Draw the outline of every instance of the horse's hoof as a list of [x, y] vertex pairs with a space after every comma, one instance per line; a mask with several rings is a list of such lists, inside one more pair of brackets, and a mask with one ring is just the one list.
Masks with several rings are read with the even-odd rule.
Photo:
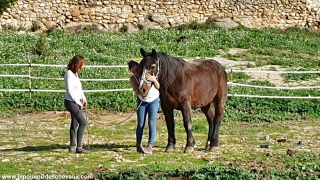
[[211, 147], [210, 147], [209, 151], [212, 152], [217, 152], [218, 150], [218, 146], [213, 146]]
[[192, 153], [194, 151], [194, 147], [186, 147], [184, 151], [184, 153]]
[[210, 142], [208, 142], [205, 147], [205, 150], [208, 151], [210, 150]]
[[175, 148], [173, 147], [175, 146], [167, 146], [165, 152], [168, 153], [173, 152]]

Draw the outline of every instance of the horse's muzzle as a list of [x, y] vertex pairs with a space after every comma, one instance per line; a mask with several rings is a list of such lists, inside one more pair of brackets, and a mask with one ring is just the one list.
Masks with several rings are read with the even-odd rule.
[[146, 76], [146, 75], [148, 71], [144, 69], [142, 76], [140, 79], [139, 88], [138, 87], [140, 95], [144, 97], [146, 97], [147, 96], [149, 91], [151, 87], [151, 82], [148, 81], [145, 76]]
[[138, 90], [140, 91], [139, 92], [141, 96], [146, 97], [148, 94], [148, 89], [142, 88]]
[[145, 81], [141, 81], [138, 89], [141, 96], [146, 97], [147, 96], [150, 89], [150, 88], [149, 84]]

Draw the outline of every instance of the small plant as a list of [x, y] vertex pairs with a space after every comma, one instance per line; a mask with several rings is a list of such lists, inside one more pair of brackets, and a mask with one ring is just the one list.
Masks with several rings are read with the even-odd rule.
[[205, 24], [214, 24], [215, 21], [216, 23], [216, 18], [212, 17], [210, 17], [206, 20]]
[[228, 77], [229, 81], [236, 82], [246, 82], [249, 78], [250, 80], [250, 76], [243, 72], [233, 73], [232, 72], [228, 74]]
[[198, 23], [198, 22], [194, 20], [188, 23], [189, 24], [184, 24], [176, 27], [168, 28], [171, 29], [176, 29], [180, 31], [182, 31], [191, 30], [189, 29], [194, 30], [205, 29], [204, 27], [208, 26], [205, 24]]
[[31, 31], [34, 32], [40, 29], [41, 27], [39, 23], [39, 22], [36, 21], [32, 23]]
[[271, 69], [269, 70], [273, 71], [277, 71], [277, 68], [273, 66], [269, 68]]
[[246, 65], [247, 68], [254, 68], [255, 67], [253, 63], [249, 63], [249, 61]]
[[25, 31], [28, 30], [24, 27], [20, 26], [18, 29], [18, 31]]
[[48, 56], [52, 56], [53, 55], [53, 51], [52, 50], [47, 44], [47, 42], [44, 34], [41, 34], [38, 41], [33, 48], [33, 53], [39, 56], [44, 57], [44, 58]]
[[144, 30], [144, 26], [140, 24], [138, 24], [138, 29], [140, 30]]
[[56, 29], [56, 27], [51, 27], [45, 32], [47, 33], [51, 33], [55, 31]]
[[275, 87], [276, 85], [266, 80], [265, 81], [253, 80], [255, 81], [251, 81], [250, 84], [262, 86], [270, 86], [268, 87], [272, 86], [270, 87]]
[[190, 21], [192, 22], [188, 23], [187, 28], [188, 26], [188, 30], [189, 29], [195, 30], [200, 29], [201, 25], [202, 24], [200, 24], [196, 21]]
[[85, 32], [93, 32], [93, 27], [89, 25], [86, 25], [84, 28]]
[[119, 30], [119, 32], [124, 33], [128, 32], [128, 28], [129, 29], [127, 25], [122, 26]]
[[285, 79], [286, 82], [293, 81], [304, 81], [313, 80], [319, 78], [319, 74], [310, 74], [304, 73], [306, 74], [285, 74], [281, 76]]

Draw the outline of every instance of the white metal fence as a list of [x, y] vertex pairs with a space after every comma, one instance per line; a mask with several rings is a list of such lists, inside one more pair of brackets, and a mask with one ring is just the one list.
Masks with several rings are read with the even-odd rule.
[[[28, 64], [0, 64], [0, 66], [24, 66], [29, 68], [29, 74], [23, 75], [16, 75], [0, 74], [0, 79], [1, 77], [8, 78], [29, 78], [29, 89], [0, 89], [0, 92], [30, 92], [28, 93], [37, 92], [65, 92], [65, 90], [59, 90], [37, 89], [32, 89], [32, 79], [55, 80], [59, 81], [63, 81], [63, 78], [58, 78], [36, 77], [31, 75], [32, 67], [66, 67], [66, 65], [39, 64]], [[311, 89], [320, 89], [320, 86], [311, 86], [289, 87], [283, 87], [261, 86], [245, 84], [237, 83], [232, 82], [232, 78], [229, 78], [228, 86], [234, 87], [235, 86], [241, 86], [251, 88], [271, 89], [286, 90]], [[226, 71], [229, 73], [243, 72], [244, 73], [261, 73], [270, 74], [274, 73], [283, 74], [316, 74], [320, 73], [320, 71], [261, 71], [245, 70], [241, 70], [227, 69]], [[274, 98], [297, 99], [320, 99], [320, 97], [316, 96], [266, 96], [260, 95], [238, 94], [234, 94], [232, 91], [228, 96], [240, 97], [259, 98]], [[117, 89], [95, 90], [84, 90], [84, 92], [88, 92], [92, 93], [99, 92], [105, 92], [128, 91], [132, 91], [132, 87], [128, 89]], [[129, 84], [129, 78], [120, 78], [118, 79], [81, 79], [81, 81], [101, 81], [99, 82], [108, 81], [128, 81]], [[127, 65], [112, 65], [108, 66], [96, 65], [94, 66], [84, 66], [87, 68], [127, 68]]]

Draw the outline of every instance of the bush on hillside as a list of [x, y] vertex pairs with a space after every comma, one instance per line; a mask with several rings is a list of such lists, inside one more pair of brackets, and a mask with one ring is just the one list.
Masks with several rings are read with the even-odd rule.
[[5, 10], [10, 7], [13, 3], [17, 1], [18, 0], [1, 0], [0, 3], [0, 15], [2, 15]]

